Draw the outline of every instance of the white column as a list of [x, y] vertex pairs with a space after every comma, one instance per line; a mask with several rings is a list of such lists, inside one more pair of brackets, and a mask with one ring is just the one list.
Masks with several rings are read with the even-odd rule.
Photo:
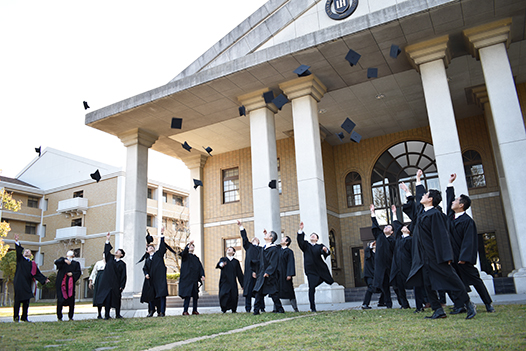
[[268, 185], [271, 180], [278, 180], [276, 138], [274, 114], [279, 111], [274, 104], [266, 104], [262, 95], [270, 89], [264, 89], [238, 97], [238, 99], [245, 107], [250, 121], [252, 175], [253, 197], [254, 227], [254, 235], [260, 238], [261, 242], [263, 238], [263, 230], [272, 231], [276, 232], [279, 239], [281, 232], [280, 205], [279, 193], [279, 189], [271, 189]]
[[163, 195], [164, 189], [162, 185], [158, 185], [158, 189], [159, 195], [157, 203], [157, 236], [160, 237], [161, 229], [163, 226], [163, 208], [164, 204]]
[[526, 237], [518, 232], [522, 226], [520, 222], [524, 200], [526, 196], [526, 189], [524, 185], [524, 173], [526, 169], [526, 158], [523, 153], [526, 148], [526, 133], [515, 84], [506, 49], [510, 41], [509, 35], [512, 19], [508, 18], [464, 31], [470, 51], [474, 57], [480, 58], [494, 122], [495, 133], [502, 163], [503, 171], [509, 191], [510, 207], [514, 222], [515, 234], [510, 236], [515, 269], [510, 275], [514, 277], [517, 293], [526, 293]]
[[[146, 231], [147, 209], [147, 179], [148, 149], [154, 144], [158, 137], [150, 133], [140, 129], [135, 129], [118, 136], [127, 149], [126, 172], [124, 213], [124, 239], [122, 242], [122, 247], [126, 253], [125, 260], [128, 268], [127, 273], [127, 283], [124, 292], [124, 297], [131, 298], [133, 294], [141, 293], [144, 276], [140, 269], [135, 269], [134, 265], [141, 257], [144, 253], [145, 247], [145, 243], [144, 239]], [[121, 247], [115, 247], [115, 251]]]

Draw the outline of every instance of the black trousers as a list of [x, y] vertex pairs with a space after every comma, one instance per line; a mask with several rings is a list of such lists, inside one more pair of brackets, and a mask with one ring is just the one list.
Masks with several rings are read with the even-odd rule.
[[[266, 295], [261, 292], [256, 292], [256, 294], [254, 306], [254, 312], [259, 312], [259, 311], [264, 309], [265, 306], [264, 301], [264, 296]], [[274, 304], [274, 309], [277, 311], [284, 311], [281, 301], [279, 298], [279, 292], [275, 292], [274, 294], [269, 294]]]
[[[451, 273], [450, 277], [449, 284], [454, 286], [455, 288], [450, 295], [454, 302], [455, 306], [463, 306], [467, 304], [470, 300], [464, 285], [453, 268], [451, 267]], [[431, 277], [432, 271], [428, 265], [429, 264], [424, 264], [423, 271], [424, 287], [433, 311], [437, 310], [437, 309], [442, 307], [440, 300], [437, 294], [437, 291], [432, 289], [431, 282]]]
[[403, 308], [410, 308], [409, 303], [407, 299], [407, 295], [406, 291], [405, 280], [401, 274], [397, 274], [394, 281], [394, 288], [395, 292], [397, 295], [398, 301]]
[[472, 285], [474, 287], [484, 304], [491, 304], [492, 300], [486, 287], [480, 276], [478, 269], [474, 265], [469, 263], [463, 264], [455, 264], [454, 267], [456, 271], [465, 285], [467, 290], [469, 291], [469, 286]]
[[70, 298], [60, 301], [57, 300], [57, 318], [62, 321], [63, 316], [62, 312], [63, 306], [67, 306], [69, 307], [68, 316], [70, 320], [73, 319], [75, 303], [75, 299], [74, 296], [70, 297]]
[[148, 311], [153, 314], [156, 310], [158, 314], [164, 314], [166, 310], [166, 297], [164, 296], [165, 297], [160, 297], [156, 298], [152, 301], [148, 302]]
[[392, 308], [392, 302], [390, 289], [389, 280], [389, 274], [386, 272], [384, 276], [383, 282], [382, 286], [378, 287], [382, 292], [384, 296], [386, 306], [389, 308]]
[[373, 285], [373, 278], [366, 277], [365, 280], [365, 281], [367, 285], [367, 290], [364, 297], [363, 304], [365, 306], [369, 306], [373, 293], [377, 292], [376, 291], [376, 289]]
[[184, 299], [183, 308], [183, 312], [188, 312], [189, 307], [190, 303], [190, 298], [194, 299], [193, 300], [193, 311], [197, 311], [198, 305], [198, 291], [194, 283], [194, 287], [192, 289], [191, 296], [186, 296]]
[[[104, 301], [105, 313], [105, 318], [110, 318], [110, 312], [114, 297], [112, 292], [110, 292]], [[120, 316], [121, 301], [120, 296], [121, 296], [119, 292], [119, 294], [116, 302], [115, 313], [115, 317]]]
[[28, 310], [30, 299], [24, 300], [19, 300], [15, 295], [14, 308], [13, 319], [16, 321], [20, 320], [19, 319], [19, 313], [21, 303], [22, 305], [22, 313], [21, 320], [23, 321], [27, 321], [28, 315]]

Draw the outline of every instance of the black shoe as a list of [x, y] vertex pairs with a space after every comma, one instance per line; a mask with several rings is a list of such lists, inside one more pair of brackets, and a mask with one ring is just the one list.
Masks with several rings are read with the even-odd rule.
[[434, 311], [433, 315], [429, 316], [426, 316], [425, 319], [434, 319], [447, 318], [447, 316], [442, 307], [441, 307]]
[[424, 309], [422, 308], [418, 308], [412, 313], [419, 313], [424, 312]]
[[280, 309], [272, 312], [275, 313], [285, 313], [284, 309], [282, 308]]
[[165, 313], [158, 313], [158, 317], [165, 317]]
[[368, 305], [363, 305], [360, 307], [364, 310], [368, 309], [372, 309], [373, 308]]
[[494, 307], [490, 304], [486, 304], [485, 307], [486, 305], [486, 310], [488, 313], [492, 313], [496, 311], [495, 310]]
[[318, 311], [315, 309], [311, 309], [311, 312], [315, 313]]
[[125, 318], [121, 315], [118, 315], [114, 318], [118, 319], [122, 319]]
[[254, 310], [253, 315], [260, 315], [260, 312], [256, 310]]
[[104, 320], [108, 320], [113, 319], [109, 316], [105, 316], [104, 319]]
[[466, 319], [470, 319], [474, 318], [477, 313], [475, 304], [473, 304], [470, 300], [466, 305], [467, 314]]
[[266, 313], [265, 309], [261, 309], [260, 312], [262, 313]]
[[153, 317], [154, 313], [153, 310], [151, 313], [150, 311], [146, 317]]
[[103, 317], [99, 315], [98, 317], [97, 315], [97, 319], [103, 319]]
[[377, 307], [385, 307], [388, 306], [384, 303], [379, 303], [378, 302]]
[[15, 317], [13, 318], [13, 322], [14, 322], [18, 323], [19, 321], [19, 317]]
[[466, 313], [467, 311], [465, 307], [462, 307], [458, 308], [453, 308], [451, 312], [449, 312], [450, 315], [454, 315], [462, 313]]
[[58, 321], [63, 321], [63, 319], [61, 318], [57, 318]]
[[26, 319], [21, 321], [23, 321], [23, 322], [27, 323], [31, 323], [33, 322]]

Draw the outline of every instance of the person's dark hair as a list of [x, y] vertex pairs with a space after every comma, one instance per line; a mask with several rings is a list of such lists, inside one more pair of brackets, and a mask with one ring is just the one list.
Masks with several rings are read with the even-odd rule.
[[290, 246], [291, 242], [291, 238], [288, 236], [285, 237], [286, 245], [286, 246]]
[[125, 251], [122, 249], [118, 249], [118, 251], [120, 251], [122, 255], [121, 259], [122, 258], [126, 257], [125, 256]]
[[270, 234], [272, 238], [272, 243], [273, 243], [277, 240], [278, 236], [276, 232], [272, 231], [271, 230]]
[[236, 251], [235, 248], [231, 246], [226, 249], [231, 248], [235, 254]]
[[461, 194], [459, 197], [459, 204], [462, 204], [463, 206], [463, 210], [465, 211], [469, 209], [471, 205], [471, 200], [468, 195]]
[[316, 236], [319, 241], [319, 235], [318, 234], [313, 232], [313, 233], [310, 234], [313, 235], [313, 234], [316, 235]]
[[440, 203], [442, 200], [441, 192], [435, 189], [431, 189], [430, 191], [429, 189], [429, 197], [433, 199], [432, 203], [433, 207], [437, 207]]

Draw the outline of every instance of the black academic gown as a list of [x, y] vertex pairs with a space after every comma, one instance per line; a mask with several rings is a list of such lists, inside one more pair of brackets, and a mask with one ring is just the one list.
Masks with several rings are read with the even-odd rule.
[[196, 255], [189, 253], [189, 246], [187, 245], [183, 251], [179, 254], [181, 257], [181, 268], [179, 282], [179, 296], [182, 298], [191, 297], [194, 289], [198, 292], [198, 285], [205, 273], [202, 264], [200, 260]]
[[406, 287], [423, 287], [424, 285], [422, 272], [422, 268], [424, 263], [423, 257], [420, 248], [418, 230], [417, 224], [419, 215], [423, 213], [423, 207], [420, 203], [421, 199], [426, 192], [426, 188], [421, 184], [416, 186], [416, 197], [412, 196], [408, 197], [406, 204], [403, 205], [403, 210], [412, 221], [409, 227], [412, 234], [411, 245], [411, 267], [406, 282]]
[[[66, 262], [65, 264], [66, 257], [61, 257], [53, 262], [58, 269], [55, 286], [56, 284], [57, 301], [60, 303], [64, 301], [65, 299], [62, 292], [62, 284], [67, 273], [72, 273], [73, 283], [73, 292], [72, 297], [75, 298], [75, 293], [76, 283], [82, 274], [80, 263], [72, 259], [70, 266]], [[70, 282], [69, 276], [65, 281], [66, 289], [68, 289]]]
[[451, 209], [451, 205], [455, 198], [454, 188], [450, 186], [446, 189], [448, 208], [447, 213], [450, 236], [454, 257], [454, 262], [463, 261], [473, 265], [476, 263], [478, 252], [478, 235], [476, 225], [473, 219], [466, 213], [461, 215], [455, 219], [455, 212]]
[[393, 258], [391, 266], [390, 278], [390, 282], [394, 283], [398, 275], [405, 282], [411, 269], [412, 255], [412, 237], [410, 236], [403, 237], [400, 227], [395, 234], [395, 247], [393, 253]]
[[[376, 242], [375, 266], [374, 277], [374, 286], [378, 288], [382, 288], [390, 283], [385, 281], [389, 279], [393, 255], [393, 251], [395, 246], [395, 239], [393, 235], [387, 237], [383, 232], [378, 223], [376, 217], [372, 217], [372, 232]], [[392, 225], [394, 233], [398, 231], [401, 225], [399, 221], [394, 221]]]
[[[143, 286], [143, 292], [145, 292], [145, 285], [146, 287], [147, 296], [152, 294], [154, 298], [158, 298], [168, 296], [168, 291], [166, 273], [167, 269], [164, 260], [164, 256], [166, 252], [166, 245], [163, 237], [161, 237], [158, 250], [150, 257], [146, 257], [143, 269], [144, 275], [148, 274], [150, 279], [145, 279]], [[150, 302], [151, 300], [146, 300], [144, 301], [141, 294], [141, 302]], [[153, 293], [148, 290], [153, 289]]]
[[372, 285], [374, 280], [375, 262], [375, 253], [372, 248], [371, 249], [368, 245], [364, 250], [364, 279], [367, 285]]
[[111, 308], [120, 308], [121, 290], [124, 289], [126, 282], [126, 265], [122, 260], [116, 261], [115, 256], [111, 253], [112, 247], [111, 243], [106, 243], [104, 252], [106, 263], [105, 269], [97, 293], [97, 304], [104, 304], [105, 299], [110, 293], [112, 296]]
[[[266, 245], [260, 253], [259, 264], [259, 269], [256, 282], [254, 288], [254, 293], [260, 292], [264, 295], [278, 293], [279, 289], [278, 274], [280, 247], [273, 245], [270, 246]], [[263, 276], [267, 273], [268, 277]]]
[[289, 276], [291, 277], [295, 276], [295, 264], [294, 253], [290, 248], [286, 247], [287, 248], [280, 248], [279, 263], [278, 267], [279, 285], [279, 298], [286, 299], [296, 299], [295, 295], [293, 282], [292, 277], [289, 281], [287, 278]]
[[253, 277], [252, 273], [258, 273], [260, 252], [264, 249], [261, 247], [253, 244], [248, 240], [246, 230], [242, 228], [241, 233], [243, 243], [243, 247], [246, 253], [245, 257], [244, 268], [243, 291], [243, 297], [252, 296], [253, 290], [257, 279]]
[[[32, 261], [27, 259], [23, 256], [24, 248], [20, 245], [16, 245], [16, 257], [17, 261], [14, 279], [13, 282], [15, 297], [16, 300], [21, 301], [28, 300], [34, 297], [31, 287], [33, 278], [42, 284], [44, 284], [47, 279], [40, 271], [37, 265]], [[35, 275], [31, 274], [33, 267], [35, 264]]]
[[[143, 284], [140, 300], [141, 303], [147, 303], [155, 300], [155, 291], [153, 283], [148, 279], [145, 278]], [[145, 258], [143, 268], [144, 275], [149, 274], [149, 273], [152, 269], [151, 270], [152, 261], [148, 255], [148, 258]]]
[[297, 237], [298, 244], [304, 255], [304, 269], [308, 279], [309, 287], [315, 287], [324, 282], [331, 285], [335, 282], [331, 275], [328, 267], [324, 260], [326, 258], [330, 255], [330, 250], [326, 254], [323, 250], [324, 245], [320, 244], [315, 244], [313, 245], [309, 242], [305, 241], [305, 232], [298, 232]]
[[[222, 311], [233, 310], [234, 312], [237, 308], [238, 298], [238, 288], [236, 278], [240, 285], [243, 283], [243, 273], [239, 261], [234, 258], [230, 260], [226, 257], [222, 257], [216, 266], [216, 268], [221, 269], [219, 285], [219, 292], [220, 306]], [[222, 267], [220, 265], [221, 261], [226, 264]]]

